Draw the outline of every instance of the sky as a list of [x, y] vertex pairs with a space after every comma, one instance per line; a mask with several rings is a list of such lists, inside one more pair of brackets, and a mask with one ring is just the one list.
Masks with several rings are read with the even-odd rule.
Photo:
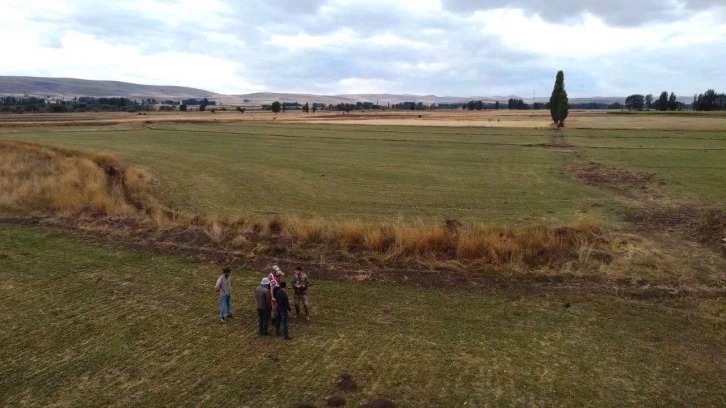
[[564, 70], [569, 97], [621, 96], [672, 91], [685, 100], [712, 87], [723, 92], [726, 84], [726, 1], [722, 0], [476, 0], [143, 0], [0, 0], [0, 75], [63, 77], [194, 87], [220, 93], [284, 92], [321, 94], [386, 93], [447, 96], [549, 96], [557, 70]]

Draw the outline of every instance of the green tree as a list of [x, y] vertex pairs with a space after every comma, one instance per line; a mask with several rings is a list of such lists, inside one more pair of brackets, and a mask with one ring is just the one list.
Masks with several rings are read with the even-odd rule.
[[568, 115], [569, 110], [567, 94], [565, 90], [564, 77], [563, 71], [558, 71], [550, 100], [550, 105], [551, 117], [554, 123], [559, 127], [564, 126], [564, 122]]
[[650, 110], [652, 106], [654, 96], [652, 95], [654, 94], [649, 94], [645, 96], [645, 101], [647, 109]]
[[276, 101], [272, 103], [271, 108], [274, 113], [279, 113], [281, 109], [281, 103], [278, 101]]
[[633, 110], [642, 111], [645, 103], [645, 97], [639, 94], [635, 94], [627, 97], [625, 101], [625, 105], [627, 106], [628, 110], [632, 111]]
[[181, 104], [179, 109], [181, 110], [179, 111], [187, 111], [187, 105], [185, 104]]
[[670, 111], [676, 111], [678, 107], [678, 104], [676, 95], [672, 92], [671, 92], [668, 103], [668, 107]]
[[666, 111], [668, 108], [668, 100], [669, 94], [665, 91], [663, 91], [660, 96], [656, 103], [656, 109], [660, 111]]

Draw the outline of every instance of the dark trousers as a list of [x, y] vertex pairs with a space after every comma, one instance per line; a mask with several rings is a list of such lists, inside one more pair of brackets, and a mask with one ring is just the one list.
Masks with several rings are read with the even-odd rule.
[[276, 334], [280, 336], [280, 331], [282, 326], [282, 334], [284, 339], [289, 339], [288, 324], [289, 314], [288, 310], [278, 309], [277, 312], [277, 317], [275, 325], [276, 329]]
[[259, 335], [268, 335], [268, 330], [271, 314], [271, 310], [257, 309], [258, 313], [259, 327]]

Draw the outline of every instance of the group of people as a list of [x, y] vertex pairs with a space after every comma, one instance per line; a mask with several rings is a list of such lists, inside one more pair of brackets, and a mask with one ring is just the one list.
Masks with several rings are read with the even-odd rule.
[[[268, 336], [270, 323], [275, 327], [276, 335], [282, 335], [285, 340], [290, 340], [288, 323], [291, 311], [290, 301], [287, 292], [287, 282], [281, 280], [285, 275], [277, 265], [273, 265], [268, 275], [262, 279], [259, 286], [254, 290], [258, 319], [258, 332], [260, 336]], [[310, 282], [302, 267], [296, 267], [291, 282], [294, 292], [295, 318], [301, 318], [300, 309], [304, 310], [304, 317], [306, 321], [310, 320], [308, 292]], [[231, 294], [232, 290], [231, 279], [231, 272], [230, 268], [225, 268], [222, 275], [218, 278], [215, 287], [220, 296], [220, 321], [225, 322], [232, 317], [231, 304]]]

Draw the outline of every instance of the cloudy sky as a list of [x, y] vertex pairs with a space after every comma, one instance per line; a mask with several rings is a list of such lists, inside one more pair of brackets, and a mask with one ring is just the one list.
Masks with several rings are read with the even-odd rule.
[[723, 92], [726, 84], [726, 0], [512, 0], [505, 2], [490, 0], [119, 0], [0, 0], [0, 75], [22, 75], [117, 80], [148, 84], [191, 86], [227, 94], [265, 91], [328, 94], [359, 93], [404, 93], [446, 96], [533, 95], [548, 96], [557, 70], [564, 69], [570, 97], [606, 96], [673, 91], [684, 97], [714, 87]]

